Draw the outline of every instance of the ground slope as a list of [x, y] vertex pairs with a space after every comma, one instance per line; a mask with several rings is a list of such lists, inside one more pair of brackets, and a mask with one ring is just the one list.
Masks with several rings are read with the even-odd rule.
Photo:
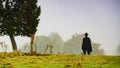
[[69, 54], [71, 55], [65, 54], [60, 54], [58, 55], [49, 55], [33, 56], [14, 56], [4, 57], [0, 57], [0, 68], [120, 68], [120, 56], [112, 56], [96, 55], [79, 55]]

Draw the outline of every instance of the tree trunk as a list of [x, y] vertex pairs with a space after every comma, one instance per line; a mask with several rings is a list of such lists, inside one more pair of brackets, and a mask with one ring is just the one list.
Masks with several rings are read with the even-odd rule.
[[38, 40], [37, 42], [38, 38], [39, 37], [36, 37], [35, 46], [35, 51], [37, 55], [37, 44]]
[[31, 49], [30, 50], [32, 55], [33, 53], [33, 46], [34, 38], [34, 34], [30, 34], [31, 42], [30, 40]]
[[13, 51], [16, 51], [17, 50], [17, 46], [13, 35], [9, 35], [9, 36], [11, 40]]
[[31, 47], [31, 49], [30, 50], [32, 55], [33, 51], [33, 42], [32, 44], [33, 40], [31, 40], [31, 45], [30, 43]]

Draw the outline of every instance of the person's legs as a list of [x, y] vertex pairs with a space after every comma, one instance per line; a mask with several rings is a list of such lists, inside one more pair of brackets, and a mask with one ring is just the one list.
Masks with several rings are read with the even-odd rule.
[[83, 50], [83, 54], [86, 54], [86, 50]]
[[87, 50], [88, 55], [90, 55], [91, 54], [89, 50]]

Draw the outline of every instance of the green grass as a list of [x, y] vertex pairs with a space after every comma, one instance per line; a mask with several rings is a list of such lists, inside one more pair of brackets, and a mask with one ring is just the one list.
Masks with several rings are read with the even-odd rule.
[[112, 56], [96, 55], [77, 55], [73, 54], [67, 55], [69, 54], [54, 55], [50, 55], [34, 56], [15, 56], [17, 55], [9, 56], [13, 54], [12, 53], [9, 55], [4, 56], [6, 57], [1, 56], [4, 54], [0, 54], [0, 68], [120, 68], [120, 56]]

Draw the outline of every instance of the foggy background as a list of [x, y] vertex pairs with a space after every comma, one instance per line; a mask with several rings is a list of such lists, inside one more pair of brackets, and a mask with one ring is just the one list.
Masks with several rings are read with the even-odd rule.
[[[82, 34], [83, 34], [86, 32], [88, 32], [89, 36], [93, 42], [100, 43], [102, 49], [104, 49], [105, 53], [109, 55], [113, 55], [117, 54], [114, 52], [117, 50], [115, 50], [120, 43], [120, 23], [119, 24], [120, 18], [120, 4], [119, 6], [120, 1], [116, 0], [109, 0], [111, 1], [105, 0], [38, 0], [38, 5], [42, 6], [41, 7], [41, 13], [42, 11], [40, 18], [40, 22], [38, 28], [38, 32], [37, 30], [36, 36], [40, 36], [43, 35], [48, 36], [52, 33], [50, 32], [56, 32], [61, 36], [64, 41], [66, 41], [72, 37], [75, 33]], [[20, 47], [26, 43], [29, 43], [30, 39], [27, 37], [15, 37], [18, 47]], [[4, 37], [0, 37], [0, 41], [4, 41], [9, 45], [9, 49], [7, 50], [11, 51], [11, 44], [9, 38], [10, 37], [5, 36]]]

